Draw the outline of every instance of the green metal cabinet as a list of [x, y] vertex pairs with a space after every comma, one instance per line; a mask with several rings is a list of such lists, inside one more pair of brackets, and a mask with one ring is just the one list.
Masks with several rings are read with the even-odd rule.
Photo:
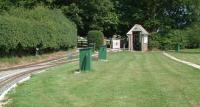
[[107, 46], [101, 46], [99, 50], [99, 55], [98, 56], [100, 60], [106, 60], [107, 58]]
[[180, 44], [177, 44], [176, 47], [176, 52], [179, 52], [180, 50]]
[[80, 52], [79, 57], [79, 62], [80, 70], [82, 71], [86, 71], [86, 72], [91, 70], [92, 56], [92, 48], [83, 48], [85, 49], [80, 49], [79, 52]]
[[93, 48], [92, 49], [93, 54], [95, 51], [95, 43], [90, 43], [89, 46], [89, 47]]

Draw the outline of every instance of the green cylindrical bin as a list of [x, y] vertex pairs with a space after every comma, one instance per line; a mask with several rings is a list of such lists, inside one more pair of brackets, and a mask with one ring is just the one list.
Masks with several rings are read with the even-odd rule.
[[93, 54], [95, 51], [95, 43], [90, 43], [89, 46], [89, 47], [93, 48], [92, 49]]
[[79, 55], [79, 62], [80, 70], [83, 71], [90, 71], [91, 69], [92, 54], [92, 48], [83, 48], [85, 49], [80, 49], [79, 52], [80, 52]]
[[180, 50], [180, 44], [177, 44], [176, 47], [176, 52], [179, 52]]
[[99, 50], [99, 56], [98, 56], [100, 60], [106, 60], [107, 58], [107, 46], [105, 45], [106, 46], [101, 46]]

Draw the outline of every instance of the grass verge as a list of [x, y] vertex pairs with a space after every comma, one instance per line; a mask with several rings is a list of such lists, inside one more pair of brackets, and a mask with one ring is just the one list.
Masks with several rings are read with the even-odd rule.
[[179, 51], [181, 52], [175, 52], [169, 51], [168, 53], [173, 56], [182, 60], [188, 61], [196, 64], [200, 65], [200, 49], [185, 49], [183, 50]]

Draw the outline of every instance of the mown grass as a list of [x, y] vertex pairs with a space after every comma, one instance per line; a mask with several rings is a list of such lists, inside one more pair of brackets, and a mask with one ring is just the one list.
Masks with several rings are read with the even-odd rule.
[[108, 62], [103, 62], [99, 61], [93, 63], [93, 72], [76, 74], [74, 72], [78, 69], [78, 64], [72, 64], [66, 65], [51, 69], [46, 72], [39, 75], [35, 76], [30, 80], [16, 88], [16, 89], [9, 93], [8, 98], [11, 98], [10, 103], [5, 107], [200, 107], [200, 70], [187, 66], [169, 59], [163, 55], [159, 52], [143, 53], [137, 52], [122, 52], [120, 53], [116, 53], [109, 56]]
[[179, 52], [172, 52], [172, 51], [168, 53], [176, 57], [177, 58], [187, 61], [200, 65], [200, 48], [198, 49], [186, 49], [182, 50]]

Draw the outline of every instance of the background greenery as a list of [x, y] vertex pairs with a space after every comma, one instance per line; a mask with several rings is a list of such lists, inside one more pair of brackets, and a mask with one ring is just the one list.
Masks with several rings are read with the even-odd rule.
[[[26, 39], [28, 33], [38, 32], [37, 38], [33, 39], [27, 40], [21, 43], [22, 47], [34, 47], [34, 48], [38, 45], [43, 48], [50, 48], [57, 49], [60, 47], [69, 47], [75, 45], [72, 43], [76, 43], [75, 38], [69, 36], [67, 40], [59, 39], [64, 34], [67, 38], [66, 34], [70, 36], [75, 35], [75, 29], [74, 25], [62, 16], [61, 12], [54, 12], [61, 10], [64, 15], [69, 19], [75, 23], [77, 27], [78, 35], [83, 36], [87, 36], [87, 33], [91, 30], [98, 30], [103, 32], [106, 37], [110, 38], [112, 35], [117, 34], [121, 35], [122, 37], [126, 37], [126, 33], [135, 23], [140, 24], [146, 28], [151, 34], [149, 47], [152, 49], [154, 48], [165, 49], [173, 49], [176, 43], [180, 43], [182, 48], [200, 48], [200, 35], [199, 37], [200, 29], [199, 27], [200, 23], [200, 1], [198, 0], [129, 0], [80, 0], [82, 1], [74, 0], [1, 0], [0, 2], [1, 26], [1, 32], [12, 32], [16, 30], [19, 33], [15, 33]], [[14, 38], [16, 38], [13, 33], [9, 33], [5, 36], [1, 34], [2, 36], [0, 38], [7, 38], [13, 36], [6, 45], [1, 45], [5, 42], [0, 42], [0, 46], [1, 50], [9, 50], [17, 47], [19, 42]], [[42, 40], [40, 37], [44, 38], [49, 42], [41, 41], [45, 43], [41, 46], [37, 43]], [[45, 7], [46, 10], [41, 12], [36, 8], [41, 7]], [[13, 27], [19, 24], [19, 28]], [[30, 31], [31, 29], [36, 31]], [[32, 35], [31, 38], [35, 38]], [[72, 31], [69, 29], [74, 29]], [[43, 18], [40, 17], [47, 17]]]
[[93, 30], [91, 31], [89, 31], [87, 37], [88, 43], [91, 44], [95, 44], [95, 48], [97, 49], [101, 48], [99, 47], [103, 45], [104, 35], [101, 31]]
[[31, 54], [35, 53], [36, 48], [39, 48], [40, 51], [50, 51], [60, 49], [64, 49], [76, 46], [77, 36], [77, 30], [75, 24], [70, 21], [64, 16], [60, 10], [54, 9], [50, 10], [46, 8], [42, 7], [36, 7], [35, 9], [29, 10], [21, 8], [13, 8], [6, 12], [2, 13], [2, 15], [0, 15], [0, 47], [1, 55], [8, 54], [20, 55], [23, 54]]

